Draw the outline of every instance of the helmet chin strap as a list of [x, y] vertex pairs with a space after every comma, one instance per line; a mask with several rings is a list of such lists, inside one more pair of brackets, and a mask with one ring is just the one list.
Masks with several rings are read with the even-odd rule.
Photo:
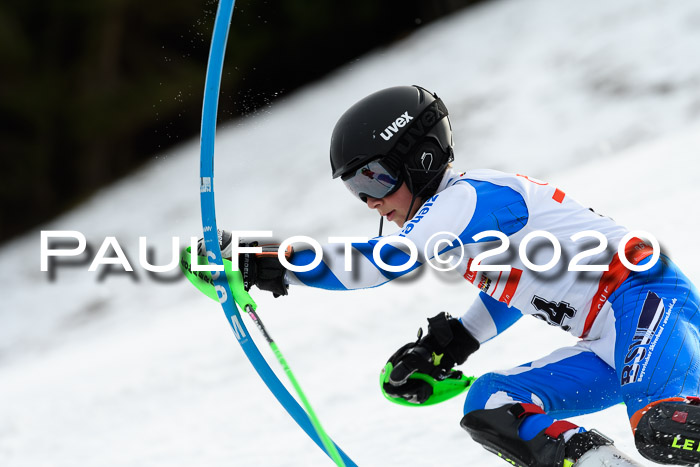
[[[437, 170], [435, 175], [428, 181], [422, 189], [417, 192], [418, 193], [413, 194], [413, 185], [409, 170], [404, 164], [404, 168], [407, 176], [406, 180], [409, 190], [412, 194], [412, 197], [406, 217], [404, 221], [404, 225], [408, 221], [411, 216], [411, 212], [416, 200], [423, 192], [429, 186], [438, 178], [436, 177], [443, 175], [444, 171], [447, 167], [450, 161], [449, 161], [441, 165], [441, 167]], [[380, 215], [379, 229], [378, 236], [381, 237], [383, 230], [383, 221], [384, 217]]]
[[[412, 208], [417, 198], [440, 176], [442, 176], [449, 163], [449, 161], [441, 165], [440, 167], [427, 183], [416, 193], [412, 195], [412, 199], [405, 219], [404, 224], [408, 221], [411, 216]], [[409, 190], [413, 193], [413, 185], [409, 168], [404, 165], [407, 175], [407, 183]]]

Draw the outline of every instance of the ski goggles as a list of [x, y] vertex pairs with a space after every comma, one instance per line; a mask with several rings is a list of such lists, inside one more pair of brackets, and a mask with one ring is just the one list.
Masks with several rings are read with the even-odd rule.
[[400, 174], [400, 170], [396, 170], [386, 166], [381, 159], [375, 159], [344, 175], [341, 178], [347, 188], [357, 197], [365, 203], [368, 197], [380, 199], [393, 193], [398, 190], [402, 183]]

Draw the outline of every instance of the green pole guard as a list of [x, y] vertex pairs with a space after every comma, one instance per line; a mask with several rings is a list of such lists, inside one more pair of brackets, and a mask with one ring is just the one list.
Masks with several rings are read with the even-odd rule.
[[415, 372], [408, 379], [418, 379], [426, 382], [432, 387], [433, 391], [427, 400], [420, 404], [410, 402], [400, 397], [393, 397], [386, 393], [384, 389], [384, 384], [389, 384], [389, 376], [393, 368], [392, 362], [387, 362], [380, 374], [380, 385], [383, 395], [391, 402], [401, 405], [414, 407], [419, 406], [428, 406], [443, 402], [459, 395], [467, 391], [476, 379], [476, 377], [464, 375], [457, 371], [452, 369], [454, 375], [442, 380], [437, 380], [426, 374]]
[[[208, 297], [219, 302], [219, 294], [215, 288], [210, 271], [198, 271], [192, 269], [192, 260], [191, 247], [188, 247], [182, 251], [180, 258], [180, 269], [190, 282], [201, 292]], [[242, 310], [246, 311], [249, 305], [253, 310], [257, 310], [257, 305], [249, 294], [245, 289], [242, 275], [239, 270], [233, 270], [233, 266], [231, 260], [222, 257], [225, 273], [235, 301]], [[198, 265], [202, 266], [209, 265], [208, 259], [203, 256], [196, 256]]]

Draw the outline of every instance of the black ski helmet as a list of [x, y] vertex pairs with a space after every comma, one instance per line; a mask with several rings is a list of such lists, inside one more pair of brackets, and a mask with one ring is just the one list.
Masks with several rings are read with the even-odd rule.
[[338, 120], [332, 134], [330, 152], [330, 158], [333, 178], [338, 178], [355, 170], [374, 159], [389, 160], [400, 168], [413, 195], [425, 198], [433, 195], [441, 180], [440, 176], [453, 158], [453, 145], [452, 132], [446, 107], [436, 95], [418, 85], [391, 87], [371, 94], [350, 107]]

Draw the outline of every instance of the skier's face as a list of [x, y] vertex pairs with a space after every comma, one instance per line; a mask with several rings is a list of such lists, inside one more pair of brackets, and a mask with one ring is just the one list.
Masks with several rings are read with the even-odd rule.
[[[366, 204], [371, 209], [375, 209], [389, 221], [393, 222], [400, 228], [402, 228], [407, 217], [409, 207], [411, 203], [412, 195], [404, 182], [397, 191], [383, 198], [377, 198], [367, 197]], [[409, 219], [413, 217], [423, 203], [421, 199], [417, 198], [411, 210], [412, 211], [408, 217]]]

